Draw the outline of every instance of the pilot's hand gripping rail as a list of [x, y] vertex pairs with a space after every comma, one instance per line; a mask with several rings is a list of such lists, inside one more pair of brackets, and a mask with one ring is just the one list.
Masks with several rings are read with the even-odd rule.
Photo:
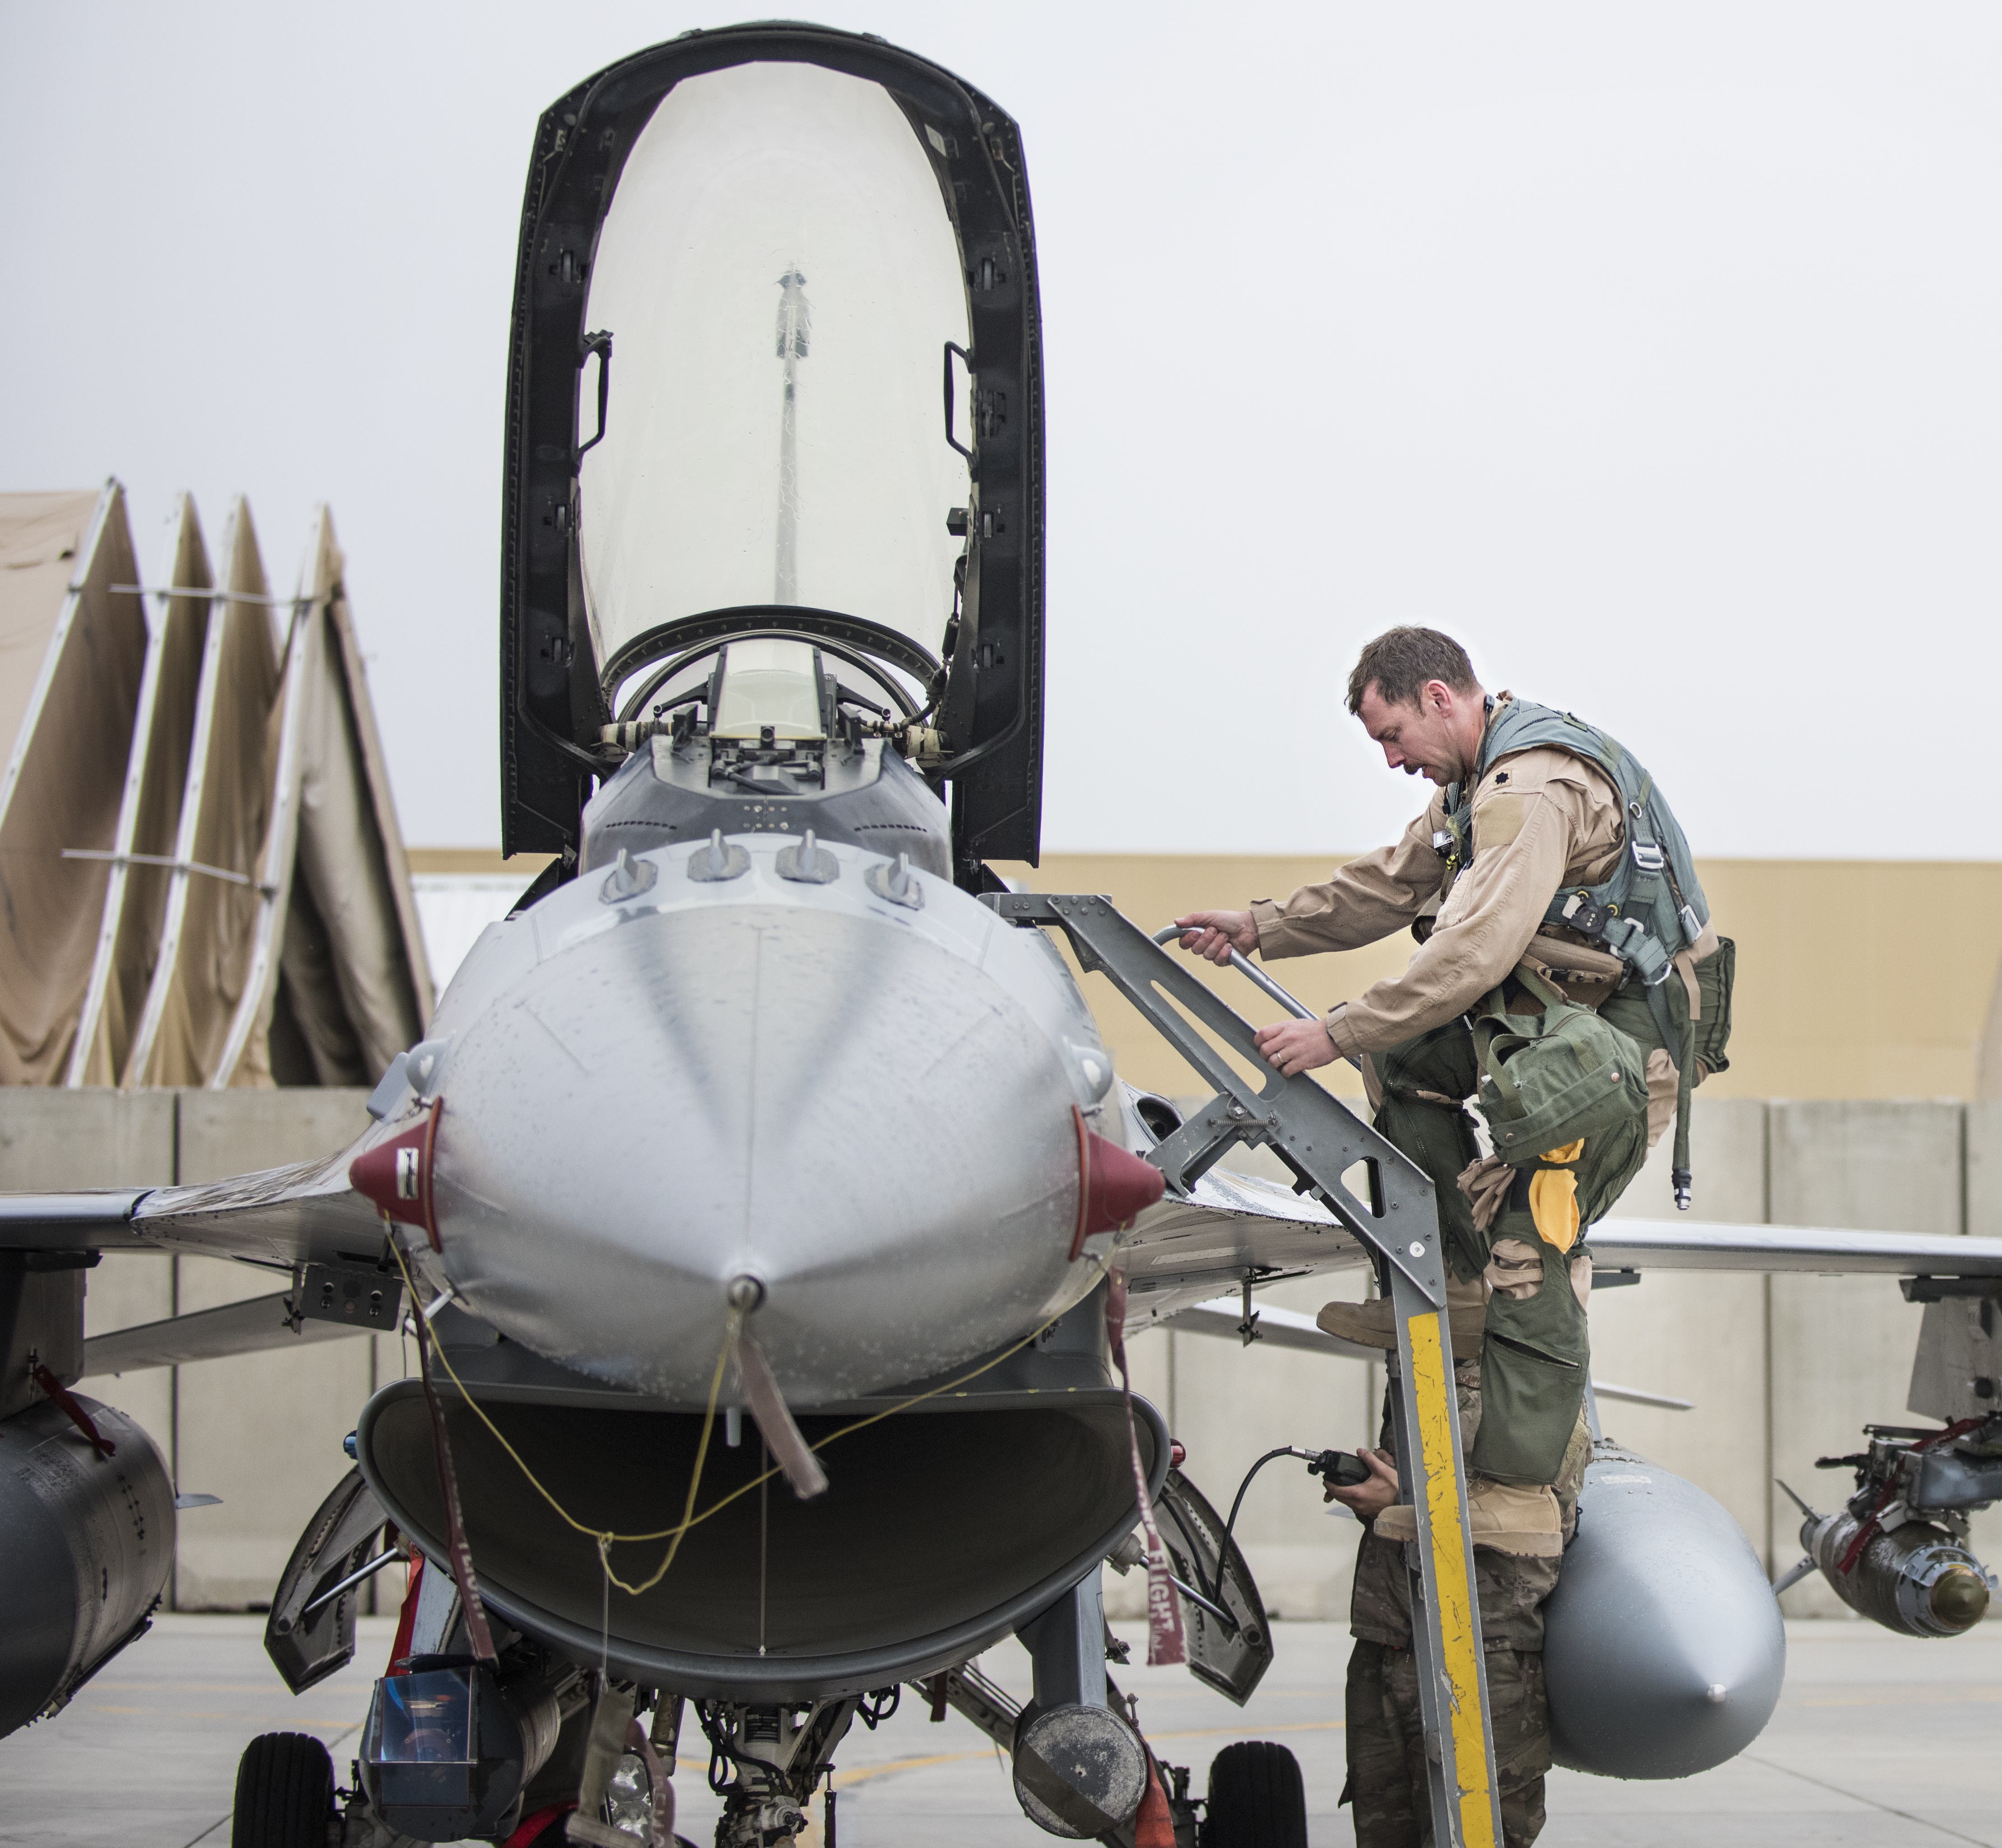
[[[1182, 1195], [1236, 1143], [1265, 1144], [1376, 1257], [1379, 1284], [1392, 1300], [1398, 1331], [1392, 1421], [1404, 1491], [1416, 1509], [1419, 1568], [1413, 1575], [1414, 1630], [1435, 1841], [1459, 1848], [1498, 1848], [1502, 1837], [1448, 1323], [1440, 1233], [1432, 1182], [1400, 1152], [1305, 1074], [1287, 1079], [1266, 1068], [1251, 1027], [1191, 971], [1100, 896], [995, 893], [983, 897], [1001, 919], [1018, 926], [1061, 928], [1084, 969], [1102, 973], [1216, 1089], [1216, 1095], [1147, 1155]], [[1291, 1012], [1310, 1018], [1303, 1007], [1250, 965], [1234, 957], [1254, 982]], [[1243, 1077], [1192, 1020], [1267, 1077], [1256, 1087]], [[1342, 1177], [1361, 1162], [1369, 1177], [1368, 1199], [1355, 1194]]]

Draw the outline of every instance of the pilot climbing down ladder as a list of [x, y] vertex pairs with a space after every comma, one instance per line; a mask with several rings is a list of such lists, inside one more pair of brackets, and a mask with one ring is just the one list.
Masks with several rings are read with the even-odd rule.
[[[1609, 737], [1574, 717], [1481, 687], [1461, 646], [1438, 631], [1406, 626], [1369, 643], [1349, 679], [1348, 704], [1393, 768], [1428, 778], [1439, 790], [1395, 846], [1363, 856], [1285, 900], [1179, 918], [1183, 947], [1223, 963], [1233, 950], [1267, 959], [1358, 947], [1409, 925], [1420, 946], [1406, 970], [1317, 1020], [1287, 1020], [1258, 1033], [1265, 1058], [1289, 1076], [1346, 1056], [1361, 1066], [1378, 1129], [1428, 1173], [1437, 1189], [1481, 1599], [1505, 1832], [1511, 1845], [1534, 1840], [1549, 1751], [1540, 1662], [1542, 1602], [1553, 1586], [1587, 1452], [1582, 1426], [1591, 1260], [1583, 1244], [1672, 1120], [1677, 1203], [1689, 1200], [1689, 1089], [1725, 1065], [1735, 950], [1715, 932], [1681, 830], [1648, 773]], [[1370, 1528], [1357, 1564], [1348, 1745], [1358, 1843], [1377, 1848], [1421, 1839], [1427, 1811], [1415, 1690], [1400, 1687], [1410, 1674], [1408, 1589], [1393, 1549], [1417, 1533], [1388, 1459], [1370, 1483], [1339, 1493]], [[1329, 1304], [1320, 1325], [1341, 1338], [1386, 1348], [1396, 1345], [1389, 1302]], [[1492, 1153], [1482, 1153], [1468, 1100], [1485, 1118]]]

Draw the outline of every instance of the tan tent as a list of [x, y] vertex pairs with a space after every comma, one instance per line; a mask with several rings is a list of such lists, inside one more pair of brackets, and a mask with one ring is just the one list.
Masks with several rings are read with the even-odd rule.
[[247, 504], [232, 505], [213, 571], [192, 500], [181, 497], [159, 581], [141, 587], [120, 487], [99, 493], [0, 496], [0, 735], [14, 740], [0, 797], [0, 1083], [204, 1086], [371, 1083], [428, 1027], [431, 981], [330, 514], [316, 509], [295, 594], [271, 595]]
[[343, 580], [344, 561], [327, 508], [316, 509], [291, 615], [271, 769], [273, 782], [250, 974], [211, 1085], [262, 1083], [372, 1083], [428, 1024], [432, 988], [403, 846]]
[[217, 1067], [237, 1005], [247, 987], [260, 898], [254, 884], [267, 824], [279, 674], [267, 581], [249, 508], [240, 497], [232, 506], [220, 549], [221, 574], [207, 629], [184, 790], [157, 963], [124, 1076], [127, 1086], [203, 1086]]
[[0, 735], [12, 741], [0, 797], [0, 1083], [57, 1083], [65, 1073], [92, 970], [121, 808], [128, 749], [148, 650], [142, 600], [128, 588], [138, 581], [123, 490], [113, 481], [99, 493], [0, 495]]
[[212, 584], [208, 556], [192, 499], [184, 494], [178, 499], [161, 588], [152, 629], [126, 767], [126, 777], [95, 957], [67, 1073], [69, 1086], [114, 1084], [124, 1070], [157, 963], [194, 724]]

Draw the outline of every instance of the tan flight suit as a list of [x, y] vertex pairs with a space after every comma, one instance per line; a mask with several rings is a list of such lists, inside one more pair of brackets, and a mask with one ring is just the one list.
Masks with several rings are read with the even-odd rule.
[[[1549, 1290], [1575, 1323], [1576, 1365], [1585, 1365], [1582, 1302], [1589, 1288], [1589, 1259], [1573, 1280], [1567, 1257], [1540, 1240], [1526, 1212], [1509, 1212], [1483, 1234], [1455, 1182], [1479, 1151], [1462, 1101], [1474, 1089], [1470, 1044], [1462, 1018], [1507, 980], [1527, 954], [1546, 968], [1567, 962], [1599, 977], [1557, 983], [1582, 1005], [1605, 1002], [1624, 974], [1603, 948], [1544, 928], [1546, 911], [1561, 888], [1599, 885], [1612, 874], [1627, 841], [1620, 798], [1596, 764], [1555, 746], [1537, 745], [1496, 760], [1473, 793], [1471, 864], [1455, 869], [1433, 845], [1447, 828], [1442, 790], [1395, 845], [1364, 856], [1280, 902], [1261, 898], [1251, 905], [1262, 959], [1358, 947], [1411, 924], [1437, 901], [1436, 919], [1405, 970], [1331, 1012], [1327, 1027], [1339, 1055], [1362, 1057], [1379, 1128], [1434, 1179], [1448, 1258], [1463, 1279], [1481, 1275], [1511, 1295]], [[1430, 1841], [1418, 1703], [1410, 1645], [1409, 1589], [1400, 1549], [1369, 1533], [1358, 1556], [1352, 1604], [1347, 1742], [1358, 1848], [1415, 1848]], [[1508, 1848], [1526, 1848], [1540, 1830], [1550, 1749], [1542, 1672], [1542, 1605], [1555, 1585], [1559, 1560], [1476, 1548], [1475, 1560]], [[1677, 1069], [1640, 999], [1621, 991], [1607, 1007], [1647, 1052], [1649, 1147], [1674, 1118]], [[1568, 1537], [1587, 1450], [1575, 1430], [1552, 1480]], [[1481, 1362], [1458, 1362], [1463, 1445], [1470, 1454], [1480, 1427]], [[1709, 926], [1680, 969], [1689, 1005], [1698, 1006], [1697, 964], [1720, 947]], [[1401, 1068], [1433, 1087], [1385, 1097], [1382, 1073]]]
[[[1251, 905], [1261, 960], [1360, 947], [1410, 925], [1438, 898], [1437, 921], [1405, 971], [1331, 1011], [1327, 1026], [1338, 1055], [1345, 1057], [1386, 1051], [1468, 1013], [1512, 973], [1541, 929], [1546, 910], [1561, 887], [1596, 885], [1609, 877], [1626, 842], [1620, 801], [1611, 783], [1590, 761], [1553, 746], [1538, 746], [1497, 760], [1472, 795], [1473, 863], [1448, 884], [1448, 865], [1432, 843], [1446, 828], [1445, 793], [1440, 790], [1395, 845], [1361, 856], [1338, 870], [1327, 883], [1300, 887], [1283, 901], [1257, 899]], [[1657, 1044], [1648, 1058], [1650, 1147], [1673, 1117], [1678, 1084], [1673, 1058]], [[1694, 947], [1694, 960], [1705, 961], [1720, 943], [1713, 925]]]

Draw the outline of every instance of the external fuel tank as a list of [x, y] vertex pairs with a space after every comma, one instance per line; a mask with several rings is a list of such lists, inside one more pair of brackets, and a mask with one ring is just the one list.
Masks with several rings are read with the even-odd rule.
[[1743, 1750], [1762, 1731], [1777, 1704], [1784, 1673], [1785, 1637], [1778, 1606], [1759, 1558], [1728, 1512], [1697, 1487], [1638, 1456], [1602, 1440], [1596, 1447], [1578, 1505], [1578, 1531], [1546, 1611], [1545, 1664], [1554, 1751], [1560, 1764], [1603, 1776], [1638, 1779], [1678, 1778], [1712, 1768]]
[[176, 1543], [175, 1496], [166, 1465], [141, 1425], [122, 1412], [79, 1395], [74, 1399], [112, 1452], [103, 1456], [58, 1406], [45, 1400], [0, 1424], [0, 1735], [60, 1708], [99, 1667], [147, 1628], [168, 1583]]

